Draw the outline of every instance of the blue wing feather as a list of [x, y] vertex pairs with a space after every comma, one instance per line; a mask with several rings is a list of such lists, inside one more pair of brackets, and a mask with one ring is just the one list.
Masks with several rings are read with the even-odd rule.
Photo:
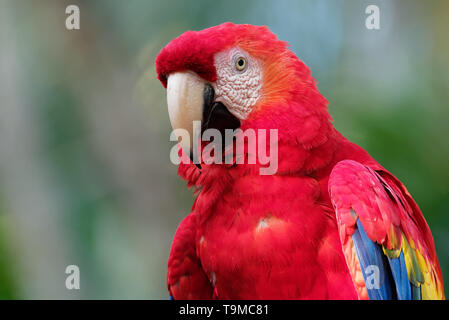
[[[421, 300], [421, 289], [412, 285], [408, 277], [404, 254], [401, 252], [398, 258], [388, 258], [383, 251], [382, 246], [370, 240], [366, 233], [360, 220], [358, 219], [356, 228], [352, 237], [357, 256], [360, 264], [367, 289], [369, 299], [374, 300], [396, 299], [403, 300]], [[372, 274], [368, 273], [370, 266], [374, 266], [378, 268], [379, 274], [379, 283], [373, 286], [372, 279]]]
[[400, 300], [411, 300], [412, 298], [411, 288], [411, 284], [408, 278], [407, 270], [406, 267], [405, 260], [402, 250], [398, 258], [388, 258], [391, 271], [395, 283], [397, 298]]
[[[394, 290], [395, 289], [391, 277], [388, 264], [386, 260], [381, 247], [369, 239], [359, 219], [357, 222], [357, 227], [353, 233], [352, 238], [360, 264], [367, 289], [368, 295], [370, 300], [388, 300], [395, 299], [396, 297]], [[368, 271], [374, 270], [373, 267], [377, 267], [379, 272], [377, 276]]]
[[417, 287], [412, 284], [411, 287], [412, 296], [412, 300], [422, 300], [421, 292], [421, 288], [419, 287]]

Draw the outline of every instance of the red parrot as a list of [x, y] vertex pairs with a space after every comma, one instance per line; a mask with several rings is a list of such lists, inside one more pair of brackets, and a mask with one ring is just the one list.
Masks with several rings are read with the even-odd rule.
[[[267, 27], [226, 23], [201, 31], [188, 31], [172, 41], [160, 51], [155, 61], [158, 78], [166, 89], [170, 120], [174, 129], [183, 129], [192, 134], [192, 121], [201, 121], [201, 133], [213, 127], [223, 133], [225, 129], [242, 130], [277, 129], [277, 167], [274, 174], [260, 174], [266, 163], [237, 163], [235, 156], [230, 163], [209, 162], [201, 159], [195, 163], [190, 144], [198, 137], [182, 138], [180, 148], [181, 161], [178, 172], [195, 189], [196, 199], [190, 214], [181, 222], [175, 234], [168, 262], [167, 285], [172, 299], [444, 299], [442, 276], [431, 232], [418, 206], [402, 183], [372, 158], [365, 150], [349, 141], [334, 128], [327, 107], [328, 103], [318, 90], [309, 68], [288, 49], [287, 43], [279, 40]], [[250, 154], [248, 140], [243, 140], [246, 147], [244, 157]], [[200, 152], [210, 143], [204, 139], [200, 143]]]

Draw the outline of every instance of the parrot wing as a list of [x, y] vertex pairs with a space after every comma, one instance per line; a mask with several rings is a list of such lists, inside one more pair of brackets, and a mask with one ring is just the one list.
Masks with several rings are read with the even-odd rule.
[[197, 300], [202, 299], [213, 299], [213, 288], [206, 274], [203, 270], [199, 259], [196, 253], [195, 239], [196, 233], [196, 216], [191, 212], [180, 224], [175, 234], [170, 253], [168, 263], [167, 284], [170, 295], [170, 299], [182, 300], [191, 299]]
[[421, 212], [401, 182], [388, 172], [379, 166], [376, 171], [353, 160], [345, 160], [338, 163], [333, 169], [330, 176], [328, 186], [331, 200], [335, 210], [341, 243], [349, 270], [360, 299], [444, 299], [443, 284], [441, 272], [436, 255], [432, 236]]

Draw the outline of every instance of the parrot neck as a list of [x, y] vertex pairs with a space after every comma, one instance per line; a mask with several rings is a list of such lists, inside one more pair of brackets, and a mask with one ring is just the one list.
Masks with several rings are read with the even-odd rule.
[[[307, 107], [296, 101], [283, 106], [269, 107], [272, 113], [251, 117], [245, 121], [241, 128], [244, 132], [247, 129], [266, 129], [268, 139], [270, 130], [277, 130], [277, 142], [276, 146], [277, 160], [275, 175], [312, 175], [334, 164], [334, 156], [342, 137], [334, 128], [331, 123], [331, 119], [327, 111], [324, 98], [322, 98], [320, 108], [316, 107], [310, 111], [303, 111]], [[260, 167], [268, 167], [258, 162], [254, 164], [236, 164], [232, 165], [220, 164], [202, 165], [200, 170], [194, 164], [180, 164], [178, 174], [187, 181], [189, 187], [194, 186], [196, 190], [216, 188], [223, 190], [227, 185], [231, 185], [234, 180], [246, 175], [260, 175]], [[267, 141], [267, 150], [265, 154], [272, 152], [270, 141]]]

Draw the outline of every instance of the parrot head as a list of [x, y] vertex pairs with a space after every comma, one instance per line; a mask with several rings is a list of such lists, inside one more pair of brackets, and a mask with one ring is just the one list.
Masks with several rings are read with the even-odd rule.
[[[211, 128], [218, 129], [221, 133], [226, 129], [247, 128], [286, 129], [279, 133], [279, 139], [289, 140], [311, 146], [325, 133], [330, 118], [327, 112], [327, 102], [318, 91], [315, 81], [311, 75], [309, 68], [290, 51], [286, 42], [280, 40], [266, 26], [240, 25], [225, 23], [220, 25], [200, 31], [188, 31], [173, 40], [161, 50], [156, 59], [156, 70], [160, 81], [167, 90], [167, 101], [170, 120], [173, 129], [185, 129], [193, 137], [193, 121], [201, 121], [201, 131]], [[186, 149], [180, 141], [181, 147], [186, 151], [193, 141], [185, 141]]]

